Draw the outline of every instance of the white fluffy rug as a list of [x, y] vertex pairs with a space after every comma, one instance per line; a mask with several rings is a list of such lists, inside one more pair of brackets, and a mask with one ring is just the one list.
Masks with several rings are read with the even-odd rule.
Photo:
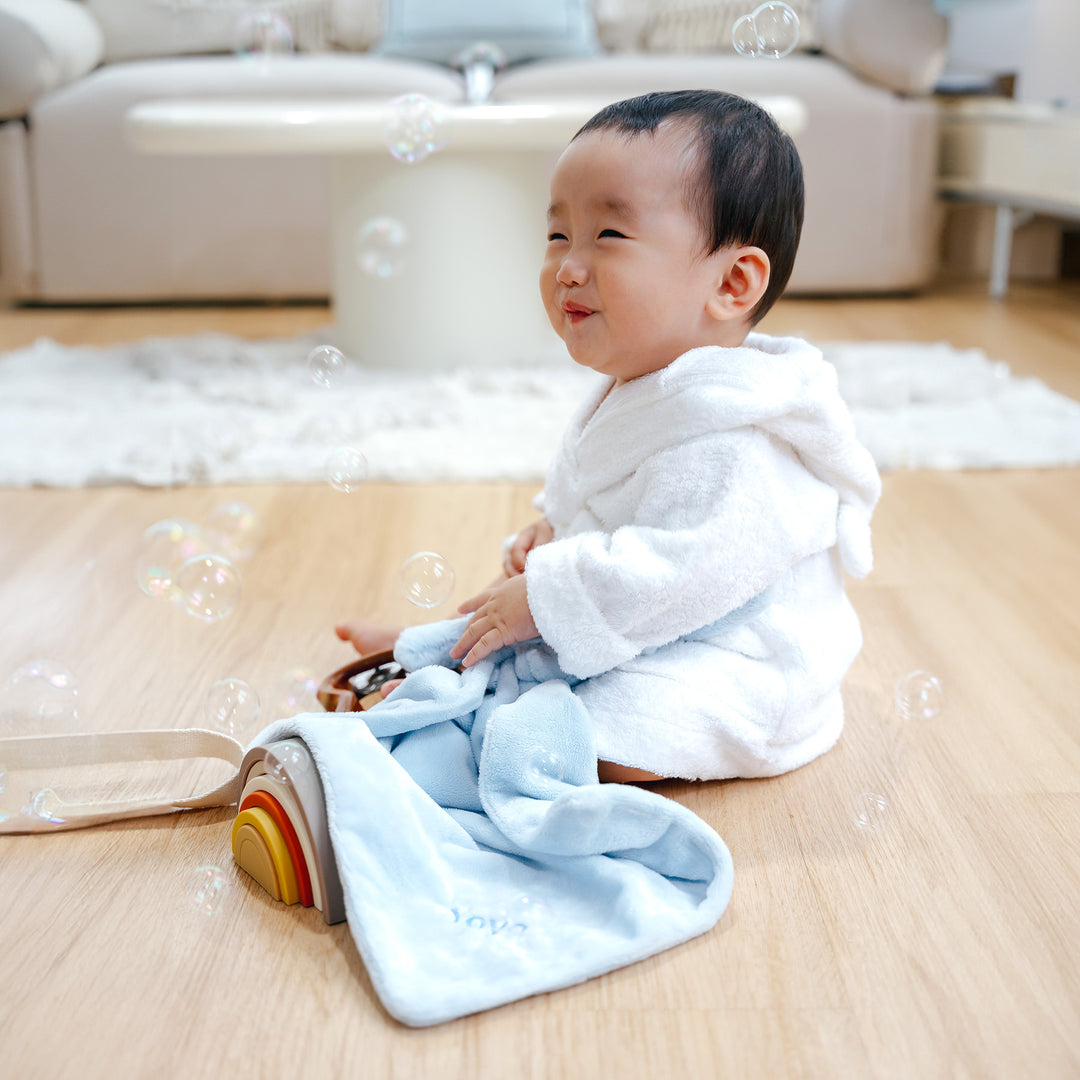
[[[259, 343], [217, 334], [152, 339], [115, 348], [65, 348], [48, 339], [0, 356], [0, 482], [2, 486], [212, 483], [325, 480], [328, 459], [343, 446], [356, 447], [367, 458], [369, 479], [403, 481], [454, 480], [540, 480], [564, 424], [595, 375], [566, 361], [545, 369], [471, 368], [432, 374], [375, 371], [351, 365], [329, 390], [318, 385], [307, 372], [307, 356], [326, 335]], [[945, 344], [847, 343], [825, 346], [864, 442], [882, 469], [907, 467], [950, 468], [1035, 467], [1080, 464], [1080, 404], [1053, 392], [1038, 380], [1013, 376], [978, 350], [957, 350]]]

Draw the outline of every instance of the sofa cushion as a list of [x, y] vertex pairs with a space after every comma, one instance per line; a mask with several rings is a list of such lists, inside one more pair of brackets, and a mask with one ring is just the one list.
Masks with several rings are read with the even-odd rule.
[[861, 76], [900, 93], [917, 94], [929, 92], [944, 68], [947, 59], [948, 25], [946, 18], [937, 11], [932, 0], [818, 0], [817, 16], [823, 50]]
[[289, 25], [296, 48], [301, 51], [316, 51], [324, 47], [331, 0], [264, 0], [257, 6], [230, 0], [173, 0], [154, 2], [146, 0], [86, 0], [86, 6], [98, 21], [105, 35], [106, 57], [109, 62], [176, 55], [233, 52], [237, 46], [238, 27], [242, 20], [256, 12], [268, 12], [279, 16]]
[[[732, 32], [735, 22], [760, 6], [751, 0], [597, 0], [596, 13], [599, 35], [604, 45], [615, 51], [634, 50], [689, 53], [733, 52]], [[803, 51], [819, 46], [814, 15], [816, 0], [785, 0], [800, 20], [797, 48]]]
[[509, 63], [546, 58], [595, 56], [600, 50], [589, 0], [459, 0], [451, 5], [445, 0], [385, 0], [385, 31], [376, 49], [386, 55], [449, 63], [465, 48], [478, 42], [493, 42], [504, 52]]
[[378, 40], [383, 30], [383, 0], [329, 0], [330, 6], [328, 33], [330, 43], [341, 48], [356, 51], [369, 50]]
[[48, 91], [80, 78], [99, 64], [105, 51], [102, 33], [96, 22], [83, 6], [70, 0], [0, 0], [0, 119], [17, 117], [26, 113], [37, 98]]

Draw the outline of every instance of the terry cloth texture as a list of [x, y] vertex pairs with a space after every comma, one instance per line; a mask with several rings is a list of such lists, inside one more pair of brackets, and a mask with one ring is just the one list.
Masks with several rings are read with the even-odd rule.
[[429, 1025], [583, 981], [690, 939], [713, 926], [728, 903], [732, 887], [731, 855], [718, 835], [690, 810], [656, 793], [626, 785], [599, 784], [590, 718], [547, 648], [536, 642], [502, 650], [461, 674], [451, 669], [448, 655], [466, 620], [417, 627], [402, 635], [395, 655], [411, 673], [386, 701], [361, 714], [305, 715], [277, 722], [258, 736], [257, 745], [296, 736], [308, 745], [322, 778], [331, 838], [344, 890], [348, 923], [373, 984], [387, 1010], [406, 1025]]
[[[843, 590], [843, 571], [862, 577], [872, 568], [870, 521], [881, 481], [838, 392], [836, 372], [817, 349], [798, 339], [751, 334], [742, 348], [695, 348], [657, 372], [617, 385], [609, 378], [588, 398], [566, 430], [538, 503], [554, 530], [554, 541], [529, 552], [526, 567], [529, 606], [542, 639], [553, 648], [560, 668], [585, 681], [575, 691], [593, 719], [600, 758], [666, 775], [693, 779], [775, 775], [800, 766], [831, 747], [844, 723], [839, 684], [862, 645], [858, 619]], [[726, 618], [760, 596], [750, 618]]]

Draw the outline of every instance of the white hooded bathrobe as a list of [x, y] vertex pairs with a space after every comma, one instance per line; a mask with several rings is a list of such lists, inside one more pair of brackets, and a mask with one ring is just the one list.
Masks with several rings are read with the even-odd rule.
[[575, 691], [594, 719], [599, 759], [688, 779], [771, 776], [796, 768], [832, 747], [844, 724], [840, 683], [863, 643], [858, 619], [844, 591], [843, 572], [862, 577], [871, 569], [870, 521], [881, 483], [871, 456], [856, 440], [851, 417], [837, 390], [836, 373], [817, 350], [801, 340], [754, 334], [738, 348], [704, 347], [691, 350], [657, 372], [617, 385], [608, 378], [572, 418], [537, 502], [554, 530], [554, 541], [530, 551], [526, 564], [528, 603], [541, 637], [552, 647], [564, 672], [583, 680]]

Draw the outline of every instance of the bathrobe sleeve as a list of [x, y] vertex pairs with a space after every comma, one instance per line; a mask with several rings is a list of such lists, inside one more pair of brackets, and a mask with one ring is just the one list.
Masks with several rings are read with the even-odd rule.
[[836, 543], [838, 496], [834, 488], [812, 475], [789, 445], [753, 426], [669, 445], [646, 459], [623, 481], [590, 495], [584, 502], [584, 515], [598, 527], [575, 530], [531, 551], [526, 562], [527, 601], [541, 637], [555, 650], [562, 670], [578, 678], [591, 678], [633, 658], [646, 648], [661, 646], [711, 623], [748, 602], [797, 562]]

